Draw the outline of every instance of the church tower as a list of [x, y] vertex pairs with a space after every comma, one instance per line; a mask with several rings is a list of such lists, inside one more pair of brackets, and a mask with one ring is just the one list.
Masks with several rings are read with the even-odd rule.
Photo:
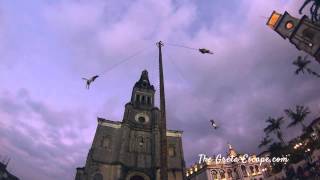
[[306, 15], [299, 19], [292, 16], [287, 12], [283, 14], [278, 13], [274, 10], [267, 23], [268, 26], [275, 31], [282, 37], [286, 40], [288, 38], [291, 43], [295, 45], [298, 50], [302, 50], [312, 56], [320, 63], [320, 25], [316, 23], [312, 23], [310, 19]]
[[[76, 180], [155, 180], [159, 179], [160, 160], [160, 139], [159, 132], [160, 111], [155, 105], [154, 100], [155, 90], [153, 85], [149, 81], [148, 73], [145, 69], [141, 75], [139, 80], [134, 84], [130, 101], [125, 106], [122, 122], [107, 120], [102, 118], [98, 118], [98, 125], [93, 142], [88, 154], [85, 167], [77, 168]], [[182, 131], [167, 130], [168, 162], [168, 180], [183, 180], [184, 163], [182, 143]]]

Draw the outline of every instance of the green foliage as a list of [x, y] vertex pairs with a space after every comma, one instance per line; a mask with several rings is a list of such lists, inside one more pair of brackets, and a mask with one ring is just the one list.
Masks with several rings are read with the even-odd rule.
[[[260, 143], [259, 147], [267, 146], [269, 144], [268, 150], [270, 154], [270, 158], [277, 157], [286, 157], [290, 160], [285, 165], [283, 162], [277, 163], [272, 163], [272, 169], [274, 173], [278, 173], [286, 166], [291, 164], [295, 164], [301, 161], [301, 160], [305, 160], [307, 156], [311, 154], [316, 149], [320, 149], [320, 139], [314, 140], [311, 137], [312, 129], [306, 127], [303, 123], [306, 119], [306, 118], [310, 113], [309, 108], [300, 105], [296, 105], [294, 110], [289, 108], [284, 110], [285, 114], [292, 120], [288, 126], [288, 127], [292, 127], [300, 124], [303, 129], [303, 133], [300, 137], [293, 140], [287, 144], [285, 144], [282, 135], [281, 130], [281, 126], [284, 122], [284, 117], [274, 118], [269, 117], [266, 121], [267, 125], [264, 130], [267, 136]], [[281, 142], [273, 142], [271, 145], [272, 140], [268, 135], [272, 132]], [[297, 146], [295, 145], [300, 144]]]
[[309, 108], [304, 106], [296, 105], [295, 110], [293, 110], [289, 108], [284, 110], [284, 111], [286, 114], [292, 121], [288, 126], [288, 127], [292, 127], [298, 125], [296, 124], [301, 124], [304, 131], [306, 128], [306, 127], [303, 123], [305, 120], [308, 114], [310, 114]]

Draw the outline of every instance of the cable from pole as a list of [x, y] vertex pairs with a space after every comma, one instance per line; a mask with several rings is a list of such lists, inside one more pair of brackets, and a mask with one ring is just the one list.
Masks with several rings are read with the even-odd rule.
[[169, 56], [168, 52], [167, 54], [167, 59], [169, 60], [176, 70], [176, 73], [177, 71], [179, 75], [182, 80], [186, 83], [187, 83], [186, 79], [181, 70], [180, 71], [180, 67], [179, 69], [177, 65], [172, 59], [171, 56]]
[[131, 55], [123, 59], [116, 63], [106, 70], [101, 72], [100, 75], [103, 75], [109, 72], [118, 66], [124, 63], [137, 56], [143, 52], [144, 52], [151, 48], [151, 47], [147, 48], [144, 48], [138, 51], [137, 51]]
[[165, 43], [170, 46], [180, 47], [183, 48], [187, 49], [194, 50], [198, 51], [199, 49], [191, 47], [190, 47], [183, 45], [176, 44], [172, 43], [167, 43], [169, 42]]

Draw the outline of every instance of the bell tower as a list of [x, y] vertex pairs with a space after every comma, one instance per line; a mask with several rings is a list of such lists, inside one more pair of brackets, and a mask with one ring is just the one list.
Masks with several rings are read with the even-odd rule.
[[291, 43], [296, 46], [297, 49], [304, 51], [312, 56], [320, 63], [320, 25], [316, 23], [312, 23], [312, 21], [306, 16], [304, 16], [300, 19], [296, 18], [292, 16], [287, 12], [283, 14], [278, 13], [274, 11], [270, 17], [267, 23], [268, 26], [275, 31], [282, 37], [286, 40], [288, 38]]
[[131, 102], [134, 108], [145, 109], [143, 110], [152, 109], [154, 106], [154, 98], [155, 90], [153, 85], [151, 85], [149, 79], [147, 70], [143, 70], [140, 78], [135, 84], [132, 91]]
[[158, 113], [159, 109], [155, 106], [154, 99], [155, 91], [154, 86], [150, 83], [147, 70], [143, 70], [141, 74], [140, 78], [135, 84], [133, 88], [130, 102], [126, 104], [123, 118], [123, 122], [131, 127], [139, 129], [145, 131], [151, 131], [152, 127], [155, 127], [158, 123], [159, 116]]

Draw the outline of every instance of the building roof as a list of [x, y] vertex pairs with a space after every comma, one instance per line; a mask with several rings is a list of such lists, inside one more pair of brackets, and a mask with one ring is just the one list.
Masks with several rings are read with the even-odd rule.
[[147, 70], [143, 70], [141, 75], [139, 81], [136, 82], [134, 87], [139, 88], [146, 89], [150, 89], [154, 91], [155, 91], [154, 86], [150, 84], [149, 78], [148, 76], [148, 72]]

